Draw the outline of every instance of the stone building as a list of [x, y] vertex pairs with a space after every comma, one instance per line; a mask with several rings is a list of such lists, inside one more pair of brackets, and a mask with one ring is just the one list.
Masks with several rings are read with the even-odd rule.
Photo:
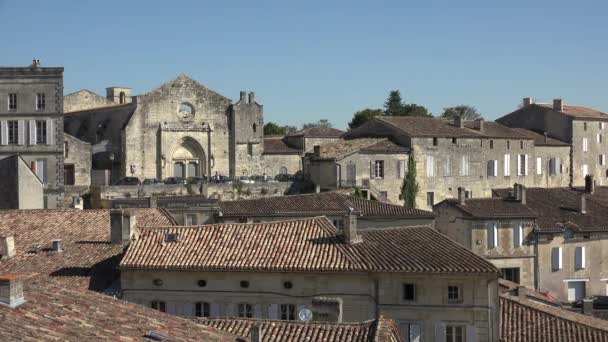
[[0, 156], [0, 192], [3, 196], [0, 196], [0, 209], [44, 209], [44, 188], [42, 182], [30, 168], [20, 155], [14, 154], [15, 155]]
[[141, 179], [150, 178], [205, 176], [218, 174], [231, 176], [262, 175], [264, 171], [262, 156], [264, 148], [263, 139], [263, 107], [255, 101], [254, 93], [241, 92], [239, 100], [234, 103], [229, 99], [209, 89], [184, 74], [145, 94], [132, 97], [128, 88], [107, 88], [107, 96], [115, 105], [71, 112], [65, 116], [65, 129], [67, 133], [92, 144], [94, 170], [113, 169], [115, 174], [137, 177]]
[[[126, 300], [158, 308], [177, 315], [192, 315], [198, 306], [208, 308], [205, 316], [220, 317], [263, 318], [293, 320], [296, 313], [311, 306], [317, 296], [341, 299], [336, 304], [345, 321], [363, 321], [382, 316], [396, 320], [404, 336], [415, 340], [423, 336], [425, 340], [445, 340], [447, 336], [460, 335], [463, 341], [498, 341], [498, 299], [497, 270], [493, 265], [429, 227], [419, 226], [357, 231], [356, 216], [350, 215], [341, 234], [326, 217], [247, 224], [223, 224], [193, 227], [180, 227], [140, 230], [137, 240], [131, 242], [120, 266], [121, 272], [122, 296]], [[223, 248], [208, 249], [209, 245]]]
[[[566, 146], [554, 139], [542, 139], [532, 132], [513, 129], [494, 122], [487, 122], [483, 120], [465, 121], [459, 118], [452, 120], [418, 117], [381, 117], [376, 118], [345, 134], [342, 140], [320, 147], [318, 156], [314, 153], [308, 155], [304, 163], [304, 168], [314, 182], [320, 183], [322, 188], [360, 185], [383, 192], [391, 202], [400, 203], [399, 195], [409, 158], [414, 158], [419, 189], [416, 201], [416, 207], [430, 209], [436, 203], [446, 198], [456, 198], [459, 186], [467, 189], [466, 197], [490, 197], [492, 188], [505, 188], [515, 182], [530, 186], [564, 186], [568, 185], [569, 152]], [[351, 154], [354, 146], [365, 147], [364, 153]], [[341, 150], [348, 151], [351, 160], [339, 163], [343, 158]], [[381, 143], [382, 148], [378, 149], [369, 143]]]
[[74, 186], [87, 187], [91, 185], [91, 171], [92, 155], [91, 144], [76, 138], [66, 133], [64, 136], [64, 179], [66, 187], [69, 186]]
[[0, 156], [12, 155], [18, 153], [44, 184], [44, 208], [63, 208], [64, 189], [63, 130], [62, 120], [63, 114], [63, 67], [42, 67], [39, 60], [34, 60], [30, 67], [0, 67], [0, 97], [4, 104], [0, 108]]
[[285, 141], [285, 137], [264, 137], [264, 150], [262, 158], [264, 163], [264, 173], [270, 177], [274, 177], [280, 174], [285, 175], [294, 175], [302, 170], [302, 150], [289, 145]]
[[550, 137], [566, 142], [571, 146], [570, 177], [570, 186], [580, 186], [584, 184], [584, 176], [593, 175], [595, 180], [601, 185], [607, 184], [608, 170], [606, 163], [606, 147], [608, 143], [606, 137], [608, 114], [587, 107], [566, 104], [560, 99], [555, 99], [552, 104], [535, 103], [529, 98], [523, 98], [523, 106], [519, 109], [496, 120], [497, 122], [510, 127], [521, 127], [541, 133], [546, 133]]
[[304, 153], [313, 151], [314, 146], [319, 146], [339, 140], [340, 138], [345, 132], [331, 127], [310, 127], [299, 131], [288, 133], [284, 140], [287, 144], [302, 151]]
[[88, 90], [84, 89], [64, 96], [64, 113], [74, 112], [102, 107], [112, 106], [118, 104], [111, 99], [103, 97]]

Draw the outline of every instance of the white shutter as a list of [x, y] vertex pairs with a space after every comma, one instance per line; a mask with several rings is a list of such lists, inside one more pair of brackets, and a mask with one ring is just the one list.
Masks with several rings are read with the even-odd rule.
[[409, 324], [409, 340], [407, 341], [414, 342], [420, 342], [421, 340], [421, 328], [419, 324]]
[[18, 120], [18, 145], [24, 145], [25, 143], [25, 120]]
[[370, 179], [376, 178], [373, 176], [375, 176], [374, 169], [374, 161], [372, 161], [374, 160], [370, 161]]
[[488, 249], [496, 247], [497, 243], [496, 228], [496, 224], [492, 223], [488, 223], [487, 226], [487, 239]]
[[585, 164], [582, 166], [583, 170], [583, 176], [589, 175], [588, 174], [588, 166], [589, 165]]
[[585, 248], [584, 246], [580, 246], [575, 248], [575, 264], [576, 270], [581, 270], [585, 268]]
[[446, 157], [445, 166], [444, 175], [447, 176], [451, 176], [451, 160], [450, 156], [448, 156]]
[[173, 315], [176, 315], [176, 303], [171, 301], [167, 301], [169, 302], [166, 302], [166, 313]]
[[6, 120], [2, 120], [1, 122], [0, 120], [0, 144], [3, 145], [7, 145], [8, 143], [8, 127], [7, 122]]
[[210, 306], [210, 315], [213, 319], [214, 318], [220, 317], [220, 307], [218, 303], [211, 303]]
[[541, 157], [537, 157], [536, 160], [536, 174], [538, 175], [542, 175], [542, 159]]
[[190, 317], [195, 315], [195, 304], [190, 302], [184, 302], [183, 305], [183, 316], [187, 316]]
[[404, 178], [405, 176], [405, 160], [399, 160], [398, 165], [398, 172], [399, 178]]
[[434, 175], [434, 160], [433, 156], [427, 156], [427, 177], [433, 177]]
[[601, 166], [605, 165], [605, 154], [601, 154], [600, 157], [600, 165], [603, 165]]
[[274, 319], [274, 320], [278, 319], [278, 304], [269, 304], [268, 307], [268, 318], [270, 319]]
[[29, 144], [31, 145], [35, 145], [36, 143], [36, 121], [34, 120], [29, 120]]
[[510, 156], [509, 154], [505, 154], [504, 157], [504, 175], [506, 176], [510, 176]]
[[46, 143], [49, 145], [54, 145], [55, 143], [55, 131], [54, 122], [52, 119], [48, 119], [46, 122], [47, 128], [47, 139]]
[[513, 227], [513, 243], [514, 247], [520, 247], [521, 245], [521, 229], [520, 231], [521, 224], [517, 224], [519, 225]]
[[524, 235], [524, 227], [523, 223], [521, 223], [518, 225], [519, 239], [519, 246], [521, 246], [523, 245]]
[[237, 315], [236, 308], [236, 304], [230, 303], [226, 303], [224, 307], [225, 311], [224, 317], [234, 317]]
[[562, 248], [560, 247], [555, 247], [551, 249], [552, 253], [551, 257], [552, 261], [552, 269], [555, 270], [561, 270], [562, 268]]
[[556, 158], [555, 164], [556, 168], [556, 174], [560, 174], [562, 173], [561, 160], [560, 158]]
[[517, 157], [517, 170], [516, 172], [517, 176], [521, 176], [522, 175], [521, 172], [521, 154], [518, 154]]
[[587, 138], [583, 138], [583, 152], [587, 152], [588, 150], [588, 140]]
[[528, 167], [529, 163], [528, 162], [529, 158], [527, 157], [530, 157], [526, 154], [525, 153], [524, 166], [524, 175], [528, 176]]
[[493, 160], [493, 167], [494, 177], [498, 177], [498, 160]]
[[476, 331], [475, 326], [471, 325], [467, 325], [466, 328], [465, 339], [466, 337], [466, 342], [473, 342], [477, 341], [476, 335]]

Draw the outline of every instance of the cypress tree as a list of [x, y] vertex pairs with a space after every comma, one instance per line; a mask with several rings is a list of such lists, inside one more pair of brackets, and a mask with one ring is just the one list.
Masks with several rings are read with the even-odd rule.
[[384, 105], [385, 110], [384, 114], [388, 116], [398, 116], [403, 114], [404, 110], [404, 106], [401, 95], [399, 90], [391, 90], [389, 95]]
[[403, 181], [399, 198], [404, 201], [404, 206], [410, 208], [415, 208], [416, 204], [416, 197], [419, 190], [418, 184], [416, 180], [416, 164], [413, 153], [408, 160], [407, 173]]

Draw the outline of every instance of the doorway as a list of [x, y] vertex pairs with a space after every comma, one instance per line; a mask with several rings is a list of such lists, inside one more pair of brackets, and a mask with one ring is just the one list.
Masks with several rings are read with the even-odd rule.
[[585, 297], [585, 282], [583, 281], [572, 281], [568, 282], [568, 289], [567, 293], [569, 302], [575, 302], [581, 300]]

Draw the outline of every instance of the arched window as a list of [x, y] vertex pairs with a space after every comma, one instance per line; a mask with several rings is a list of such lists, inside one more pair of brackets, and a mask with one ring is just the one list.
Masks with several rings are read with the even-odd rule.
[[198, 317], [210, 317], [210, 304], [206, 302], [196, 302], [195, 305], [195, 316]]
[[124, 104], [126, 99], [126, 96], [124, 92], [120, 92], [119, 97], [119, 102], [120, 104]]
[[285, 166], [281, 166], [279, 170], [279, 174], [287, 174], [288, 172], [287, 168]]
[[179, 106], [178, 111], [178, 115], [181, 120], [189, 120], [193, 119], [194, 113], [195, 115], [193, 106], [187, 103], [183, 103]]
[[252, 125], [253, 130], [254, 134], [257, 130], [257, 125], [255, 123]]

